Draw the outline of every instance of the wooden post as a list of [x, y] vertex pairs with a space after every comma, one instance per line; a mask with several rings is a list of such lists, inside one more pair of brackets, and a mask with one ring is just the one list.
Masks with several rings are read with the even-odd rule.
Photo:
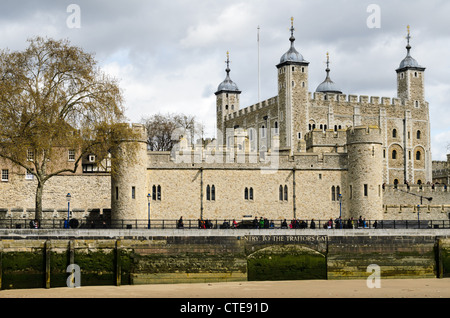
[[51, 258], [50, 260], [51, 253], [50, 255], [51, 249], [51, 242], [48, 240], [47, 240], [44, 245], [45, 261], [45, 288], [48, 289], [51, 287], [51, 268], [50, 264]]
[[1, 240], [0, 243], [0, 290], [2, 290], [2, 271], [3, 273], [2, 267], [3, 251], [3, 246]]
[[116, 286], [120, 286], [121, 284], [121, 256], [120, 258], [121, 250], [121, 242], [120, 240], [116, 240], [115, 247], [115, 254], [116, 280]]

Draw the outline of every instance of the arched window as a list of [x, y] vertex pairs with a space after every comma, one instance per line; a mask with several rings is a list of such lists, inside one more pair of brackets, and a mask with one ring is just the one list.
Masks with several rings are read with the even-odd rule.
[[392, 159], [397, 159], [397, 152], [398, 151], [394, 150], [392, 152]]
[[160, 201], [161, 201], [161, 187], [159, 184], [157, 187], [157, 200]]
[[275, 121], [274, 125], [275, 133], [278, 134], [279, 132], [278, 121]]
[[247, 200], [249, 199], [249, 192], [248, 188], [245, 188], [244, 195], [244, 199]]
[[286, 184], [284, 187], [284, 200], [287, 201], [288, 201], [288, 188]]
[[418, 151], [416, 153], [416, 160], [420, 161], [421, 159], [421, 153], [422, 152]]
[[336, 191], [335, 186], [332, 186], [331, 191], [331, 200], [334, 201], [336, 200]]
[[417, 137], [416, 135], [417, 139], [421, 139], [421, 132], [419, 129], [417, 132]]
[[156, 200], [156, 187], [157, 186], [153, 185], [152, 190], [152, 200]]
[[211, 187], [211, 200], [214, 201], [215, 201], [215, 187], [213, 184]]
[[210, 187], [211, 186], [207, 185], [206, 190], [206, 200], [210, 201], [211, 197], [210, 195], [211, 195], [210, 191]]
[[253, 189], [251, 186], [249, 193], [249, 200], [253, 200]]
[[340, 188], [338, 185], [336, 188], [336, 199], [339, 200], [340, 192]]
[[279, 187], [279, 201], [283, 201], [283, 188], [281, 184]]
[[395, 129], [393, 129], [392, 133], [392, 137], [395, 138], [397, 137], [397, 130]]

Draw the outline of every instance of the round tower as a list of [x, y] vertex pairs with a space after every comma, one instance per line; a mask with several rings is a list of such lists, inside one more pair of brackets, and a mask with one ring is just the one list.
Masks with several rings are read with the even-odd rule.
[[357, 219], [361, 216], [367, 220], [379, 220], [383, 218], [383, 197], [382, 184], [383, 180], [382, 151], [382, 138], [381, 129], [372, 126], [370, 127], [360, 127], [350, 128], [347, 132], [348, 173], [347, 175], [348, 193], [348, 216]]
[[117, 150], [112, 153], [112, 158], [119, 158], [115, 164], [111, 176], [111, 217], [112, 221], [123, 220], [148, 219], [147, 204], [147, 197], [148, 193], [147, 182], [147, 139], [145, 127], [139, 124], [133, 124], [132, 127], [137, 136], [136, 140], [130, 142], [126, 142], [120, 145]]

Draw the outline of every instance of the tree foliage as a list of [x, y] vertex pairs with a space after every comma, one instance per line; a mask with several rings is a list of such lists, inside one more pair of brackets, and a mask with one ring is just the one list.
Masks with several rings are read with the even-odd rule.
[[[53, 176], [68, 172], [75, 173], [80, 165], [83, 156], [90, 153], [95, 154], [99, 161], [107, 157], [111, 149], [122, 141], [133, 137], [128, 125], [123, 124], [125, 119], [122, 94], [116, 80], [109, 77], [100, 70], [92, 54], [86, 53], [82, 49], [72, 45], [66, 40], [56, 40], [38, 37], [28, 40], [29, 46], [23, 51], [11, 52], [7, 50], [0, 52], [0, 117], [2, 121], [0, 128], [0, 157], [7, 159], [35, 176], [37, 182], [36, 199], [36, 219], [42, 219], [42, 193], [45, 182]], [[77, 154], [72, 162], [67, 160], [67, 152], [70, 148]]]

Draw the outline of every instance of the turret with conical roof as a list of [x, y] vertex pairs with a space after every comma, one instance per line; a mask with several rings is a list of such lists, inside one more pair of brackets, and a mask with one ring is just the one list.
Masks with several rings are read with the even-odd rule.
[[226, 77], [224, 81], [219, 85], [217, 90], [215, 94], [216, 96], [216, 108], [217, 106], [216, 115], [216, 130], [217, 128], [216, 137], [217, 139], [222, 145], [224, 141], [225, 129], [224, 122], [226, 117], [234, 112], [239, 110], [240, 106], [239, 96], [241, 92], [236, 84], [231, 80], [230, 75], [230, 65], [229, 52], [227, 52], [226, 69]]
[[419, 65], [417, 61], [411, 56], [411, 48], [410, 41], [411, 39], [410, 28], [408, 24], [407, 31], [407, 37], [406, 35], [407, 43], [407, 55], [401, 62], [398, 69], [396, 69], [397, 75], [397, 84], [398, 98], [406, 100], [412, 100], [418, 108], [424, 101], [424, 75], [425, 67]]

